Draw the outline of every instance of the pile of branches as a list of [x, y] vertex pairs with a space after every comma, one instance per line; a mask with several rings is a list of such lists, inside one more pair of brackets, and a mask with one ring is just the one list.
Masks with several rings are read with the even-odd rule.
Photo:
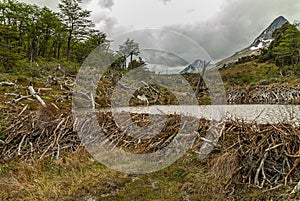
[[[228, 178], [228, 185], [238, 182], [246, 183], [255, 185], [260, 188], [266, 187], [275, 188], [300, 181], [300, 130], [290, 125], [281, 124], [275, 125], [266, 125], [248, 124], [236, 121], [234, 122], [226, 122], [218, 135], [221, 137], [214, 150], [211, 156], [212, 171], [217, 175]], [[55, 157], [59, 158], [63, 152], [70, 153], [75, 152], [81, 147], [82, 143], [73, 127], [74, 123], [73, 117], [71, 113], [60, 113], [55, 116], [49, 114], [49, 113], [44, 107], [37, 112], [25, 114], [12, 120], [10, 127], [1, 133], [0, 136], [5, 136], [6, 138], [0, 145], [0, 157], [2, 162], [19, 159], [23, 160], [35, 158], [51, 157]], [[131, 121], [141, 127], [149, 126], [151, 121], [154, 121], [154, 125], [163, 124], [163, 130], [150, 138], [140, 139], [129, 136], [126, 132], [134, 132], [129, 129], [126, 131], [121, 131], [114, 119], [113, 114], [106, 112], [99, 113], [97, 117], [101, 129], [105, 133], [106, 137], [114, 146], [127, 151], [138, 154], [147, 153], [152, 153], [167, 146], [174, 138], [183, 125], [178, 115], [167, 115], [166, 122], [155, 122], [157, 118], [150, 118], [145, 114], [131, 114]], [[210, 123], [209, 121], [190, 118], [187, 123], [195, 124], [199, 124], [198, 135], [194, 148], [199, 149], [202, 144]]]
[[58, 114], [55, 116], [46, 108], [42, 107], [38, 112], [31, 112], [25, 115], [20, 116], [13, 119], [6, 130], [2, 131], [0, 135], [5, 138], [0, 145], [0, 162], [7, 162], [13, 160], [23, 160], [41, 158], [49, 156], [59, 158], [61, 154], [65, 152], [70, 153], [75, 152], [80, 146], [80, 140], [77, 135], [73, 130], [73, 117], [69, 114]]
[[[59, 113], [55, 115], [49, 110], [49, 107], [41, 107], [38, 112], [34, 112], [14, 118], [8, 128], [0, 133], [0, 136], [4, 136], [5, 140], [0, 143], [0, 162], [6, 162], [12, 160], [23, 160], [48, 157], [54, 157], [59, 158], [62, 153], [73, 153], [83, 146], [82, 142], [74, 128], [74, 121], [72, 113]], [[104, 112], [106, 113], [99, 112], [97, 116], [100, 127], [105, 134], [105, 135], [115, 147], [134, 153], [151, 153], [168, 145], [176, 135], [180, 129], [181, 123], [179, 115], [167, 115], [167, 122], [154, 122], [154, 126], [162, 125], [162, 131], [150, 138], [141, 140], [128, 135], [128, 132], [135, 132], [127, 128], [124, 133], [117, 125], [111, 113]], [[149, 118], [144, 114], [131, 114], [131, 120], [140, 127], [147, 127], [152, 120], [156, 120], [156, 118]], [[189, 121], [196, 124], [198, 120], [194, 118], [190, 118]]]
[[232, 89], [228, 91], [227, 96], [227, 102], [231, 104], [275, 104], [296, 103], [300, 103], [300, 87], [285, 87], [281, 86], [283, 87], [253, 87], [236, 89]]
[[[198, 119], [189, 117], [190, 118], [185, 117], [185, 123], [181, 122], [181, 118], [180, 115], [166, 115], [166, 120], [161, 122], [160, 115], [151, 115], [151, 119], [148, 114], [130, 114], [131, 119], [127, 119], [127, 121], [132, 123], [127, 124], [126, 128], [121, 130], [118, 126], [111, 113], [100, 114], [98, 117], [98, 121], [104, 131], [106, 136], [114, 146], [131, 153], [140, 154], [144, 154], [156, 152], [158, 150], [162, 149], [171, 143], [174, 139], [183, 126], [188, 126], [188, 124], [192, 124], [197, 125], [199, 120]], [[146, 133], [135, 130], [134, 127], [131, 127], [131, 124], [136, 124], [139, 128], [147, 127], [147, 131], [154, 131], [158, 127], [162, 129], [156, 133], [151, 137]], [[121, 114], [118, 116], [125, 115], [124, 119], [126, 118], [126, 114]], [[206, 121], [206, 126], [210, 123]], [[130, 136], [133, 132], [135, 136]]]
[[212, 171], [216, 174], [228, 178], [228, 185], [237, 182], [252, 184], [260, 188], [266, 187], [275, 188], [292, 183], [300, 181], [300, 130], [292, 126], [283, 124], [273, 125], [263, 125], [249, 124], [237, 122], [231, 122], [226, 125], [223, 135], [219, 142], [221, 146], [220, 150], [216, 150], [217, 157], [212, 160]]

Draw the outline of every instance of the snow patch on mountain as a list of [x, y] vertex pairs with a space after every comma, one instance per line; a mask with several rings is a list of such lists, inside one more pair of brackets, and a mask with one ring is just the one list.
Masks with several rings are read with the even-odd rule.
[[285, 18], [283, 16], [279, 16], [257, 37], [251, 45], [252, 46], [258, 46], [260, 43], [267, 44], [265, 43], [273, 39], [273, 34], [275, 31], [277, 29], [283, 26], [285, 24], [290, 22]]
[[263, 39], [257, 46], [252, 46], [251, 45], [250, 50], [258, 50], [264, 48], [269, 47], [269, 46], [274, 39], [270, 39], [266, 40]]

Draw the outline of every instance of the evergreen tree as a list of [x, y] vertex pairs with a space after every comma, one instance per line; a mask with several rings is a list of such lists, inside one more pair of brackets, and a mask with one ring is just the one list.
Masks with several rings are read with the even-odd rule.
[[300, 33], [296, 26], [292, 25], [288, 25], [281, 30], [278, 30], [274, 44], [272, 48], [273, 53], [275, 61], [275, 62], [278, 66], [282, 67], [285, 65], [292, 65], [294, 66], [298, 64], [300, 60]]
[[300, 31], [298, 30], [296, 25], [286, 24], [280, 28], [275, 31], [273, 36], [274, 40], [271, 44], [268, 49], [263, 50], [261, 57], [260, 55], [260, 60], [262, 61], [266, 61], [270, 60], [274, 62], [280, 69], [280, 73], [281, 72], [283, 67], [285, 66], [289, 66], [290, 65], [294, 67], [298, 65], [300, 61]]
[[103, 33], [99, 31], [95, 30], [91, 30], [88, 36], [88, 39], [80, 42], [75, 45], [74, 48], [75, 52], [76, 62], [82, 63], [85, 58], [87, 58], [90, 53], [96, 48], [101, 45], [102, 48], [108, 49], [109, 47], [109, 42], [106, 38], [106, 35]]
[[16, 65], [17, 61], [23, 59], [24, 55], [22, 51], [22, 32], [21, 34], [22, 28], [22, 18], [21, 11], [22, 13], [21, 6], [22, 4], [19, 5], [12, 1], [5, 1], [0, 4], [1, 15], [0, 18], [1, 22], [0, 27], [0, 61], [2, 65], [6, 71], [10, 71]]
[[126, 66], [126, 60], [130, 55], [130, 60], [129, 67], [132, 68], [133, 55], [134, 56], [138, 56], [138, 55], [140, 52], [139, 48], [139, 44], [135, 42], [134, 41], [134, 40], [128, 38], [123, 44], [119, 46], [119, 51], [123, 56], [125, 60], [125, 68]]
[[76, 42], [86, 39], [86, 35], [88, 35], [89, 28], [93, 27], [93, 23], [88, 19], [90, 16], [90, 11], [84, 10], [78, 5], [83, 2], [81, 1], [83, 0], [62, 0], [59, 6], [61, 13], [62, 13], [63, 21], [66, 26], [68, 34], [67, 39], [67, 56], [68, 62], [70, 59], [71, 47], [71, 43], [73, 39], [76, 39]]
[[[64, 59], [81, 63], [90, 53], [94, 49], [99, 45], [108, 49], [109, 44], [104, 33], [100, 31], [92, 29], [93, 24], [88, 18], [90, 15], [90, 11], [83, 10], [79, 5], [82, 0], [64, 0], [59, 4], [62, 14], [57, 13], [46, 7], [41, 8], [37, 6], [18, 2], [14, 0], [4, 0], [0, 2], [0, 68], [5, 71], [10, 71], [21, 65], [23, 69], [27, 66], [28, 62], [38, 62], [40, 58], [59, 60]], [[111, 54], [111, 53], [108, 50], [105, 54]]]

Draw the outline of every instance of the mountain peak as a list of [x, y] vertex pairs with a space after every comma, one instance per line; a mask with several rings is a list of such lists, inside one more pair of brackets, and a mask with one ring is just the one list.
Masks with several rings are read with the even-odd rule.
[[274, 39], [273, 37], [273, 33], [278, 29], [282, 27], [286, 23], [290, 24], [288, 20], [284, 17], [282, 16], [278, 16], [261, 34], [257, 37], [251, 45], [237, 52], [233, 55], [218, 62], [217, 64], [217, 68], [221, 68], [225, 66], [231, 65], [237, 62], [239, 58], [250, 56], [250, 57], [260, 55], [261, 53], [261, 49], [269, 47], [269, 46]]
[[210, 63], [204, 60], [198, 59], [196, 59], [193, 63], [187, 66], [184, 70], [180, 71], [180, 74], [193, 73], [199, 73], [202, 68], [203, 70], [204, 66], [210, 66], [212, 65], [207, 63]]
[[280, 20], [284, 20], [289, 21], [283, 16], [278, 16], [274, 21]]
[[273, 40], [273, 33], [274, 33], [276, 29], [280, 28], [285, 24], [290, 22], [284, 17], [283, 16], [279, 16], [261, 33], [259, 37], [255, 39], [255, 40], [251, 45], [251, 46], [258, 47], [262, 45], [264, 43], [270, 43], [271, 40]]

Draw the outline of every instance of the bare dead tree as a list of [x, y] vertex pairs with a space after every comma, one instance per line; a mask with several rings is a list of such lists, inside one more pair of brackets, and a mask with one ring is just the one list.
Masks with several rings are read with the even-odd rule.
[[199, 92], [201, 86], [204, 80], [204, 76], [206, 71], [207, 66], [212, 62], [210, 60], [208, 63], [204, 63], [204, 65], [202, 69], [202, 72], [199, 72], [200, 77], [199, 78], [196, 89], [195, 94], [195, 96], [197, 96]]

